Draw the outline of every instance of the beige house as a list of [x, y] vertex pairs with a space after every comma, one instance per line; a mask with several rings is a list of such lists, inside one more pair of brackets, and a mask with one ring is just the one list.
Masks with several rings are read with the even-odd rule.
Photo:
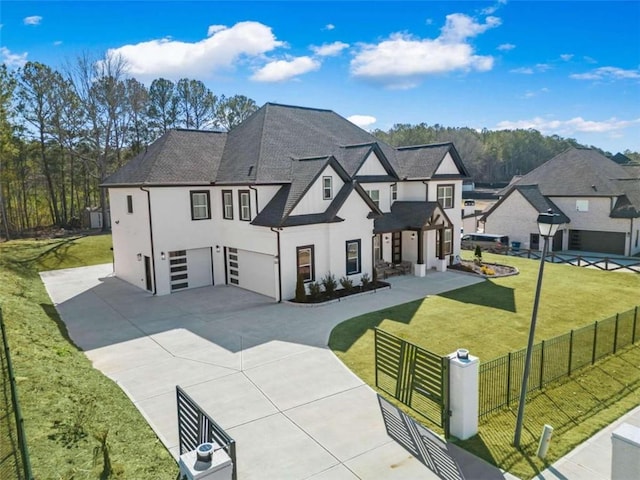
[[536, 222], [537, 215], [550, 209], [562, 216], [565, 224], [555, 237], [552, 246], [553, 251], [566, 250], [626, 255], [640, 254], [640, 181], [631, 169], [626, 169], [593, 149], [570, 148], [529, 173], [516, 179], [503, 191], [500, 199], [482, 218], [485, 233], [509, 235], [511, 241], [519, 242], [524, 249], [542, 249]]

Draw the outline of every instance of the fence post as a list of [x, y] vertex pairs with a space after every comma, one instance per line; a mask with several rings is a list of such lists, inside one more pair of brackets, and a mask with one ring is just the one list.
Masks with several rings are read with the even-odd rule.
[[615, 324], [614, 334], [613, 353], [615, 354], [617, 351], [617, 341], [618, 337], [619, 321], [619, 313], [616, 313]]
[[638, 306], [636, 306], [634, 310], [633, 330], [632, 333], [632, 344], [635, 344], [636, 336], [636, 330], [638, 314]]
[[573, 328], [570, 332], [569, 352], [568, 365], [568, 376], [572, 375], [571, 374], [572, 368], [572, 363], [573, 343], [574, 331]]
[[378, 373], [378, 330], [376, 327], [374, 330], [374, 354], [375, 376], [375, 384], [377, 388], [379, 388]]
[[544, 369], [544, 348], [545, 342], [544, 339], [541, 343], [540, 365], [540, 376], [539, 389], [542, 390], [544, 382], [543, 383]]
[[605, 257], [605, 270], [608, 270], [608, 264], [609, 258], [607, 257]]
[[512, 354], [510, 351], [508, 354], [508, 358], [507, 362], [508, 366], [507, 377], [507, 404], [508, 406], [511, 402], [511, 364]]
[[593, 340], [592, 357], [592, 365], [595, 363], [596, 357], [597, 335], [598, 329], [598, 322], [597, 320], [594, 324], [594, 336]]

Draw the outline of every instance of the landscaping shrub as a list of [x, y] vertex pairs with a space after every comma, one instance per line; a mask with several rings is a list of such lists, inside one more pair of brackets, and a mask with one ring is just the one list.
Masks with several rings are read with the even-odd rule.
[[369, 286], [371, 282], [369, 275], [366, 273], [365, 273], [361, 275], [361, 280], [362, 288], [366, 290]]
[[328, 272], [321, 280], [322, 286], [324, 287], [324, 291], [327, 296], [331, 298], [334, 294], [338, 284], [334, 275]]
[[347, 292], [353, 289], [353, 281], [345, 276], [343, 276], [340, 280], [341, 285]]
[[318, 282], [312, 282], [308, 284], [309, 294], [309, 296], [312, 301], [315, 301], [319, 299], [322, 293], [321, 286]]
[[306, 290], [305, 288], [303, 276], [300, 274], [298, 274], [297, 279], [295, 294], [295, 301], [298, 302], [302, 303], [306, 302], [307, 298]]
[[482, 251], [480, 246], [478, 245], [476, 245], [474, 254], [475, 260], [476, 263], [479, 264], [482, 262]]
[[486, 265], [482, 265], [481, 268], [481, 272], [485, 275], [486, 275], [490, 276], [495, 275], [495, 270], [494, 270], [490, 267]]

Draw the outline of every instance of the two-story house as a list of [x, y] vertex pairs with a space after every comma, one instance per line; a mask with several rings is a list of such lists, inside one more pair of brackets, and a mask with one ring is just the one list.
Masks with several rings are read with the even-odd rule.
[[442, 271], [459, 252], [462, 203], [462, 181], [469, 176], [452, 143], [394, 148], [331, 111], [268, 103], [230, 132], [170, 130], [103, 183], [109, 193], [112, 223], [115, 275], [157, 295], [213, 284], [235, 285], [280, 300], [293, 298], [299, 275], [306, 284], [331, 273], [338, 279], [348, 277], [357, 285], [365, 272], [371, 279], [377, 259], [395, 263], [411, 262], [411, 273], [422, 277], [430, 268]]
[[523, 176], [514, 179], [502, 194], [500, 199], [483, 217], [485, 233], [509, 235], [510, 240], [520, 242], [524, 248], [542, 249], [536, 222], [537, 215], [550, 209], [561, 215], [564, 225], [558, 232], [552, 243], [552, 250], [569, 250], [630, 255], [640, 254], [640, 179], [633, 175], [634, 171], [623, 167], [593, 149], [570, 148]]

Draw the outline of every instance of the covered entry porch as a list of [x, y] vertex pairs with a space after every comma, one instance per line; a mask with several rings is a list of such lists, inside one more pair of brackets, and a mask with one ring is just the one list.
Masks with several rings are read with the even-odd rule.
[[448, 256], [452, 254], [453, 225], [439, 203], [435, 202], [411, 201], [395, 201], [391, 207], [391, 211], [384, 213], [374, 220], [373, 254], [373, 265], [380, 267], [389, 267], [399, 273], [412, 273], [416, 276], [422, 277], [426, 275], [427, 270], [445, 271], [448, 263]]

